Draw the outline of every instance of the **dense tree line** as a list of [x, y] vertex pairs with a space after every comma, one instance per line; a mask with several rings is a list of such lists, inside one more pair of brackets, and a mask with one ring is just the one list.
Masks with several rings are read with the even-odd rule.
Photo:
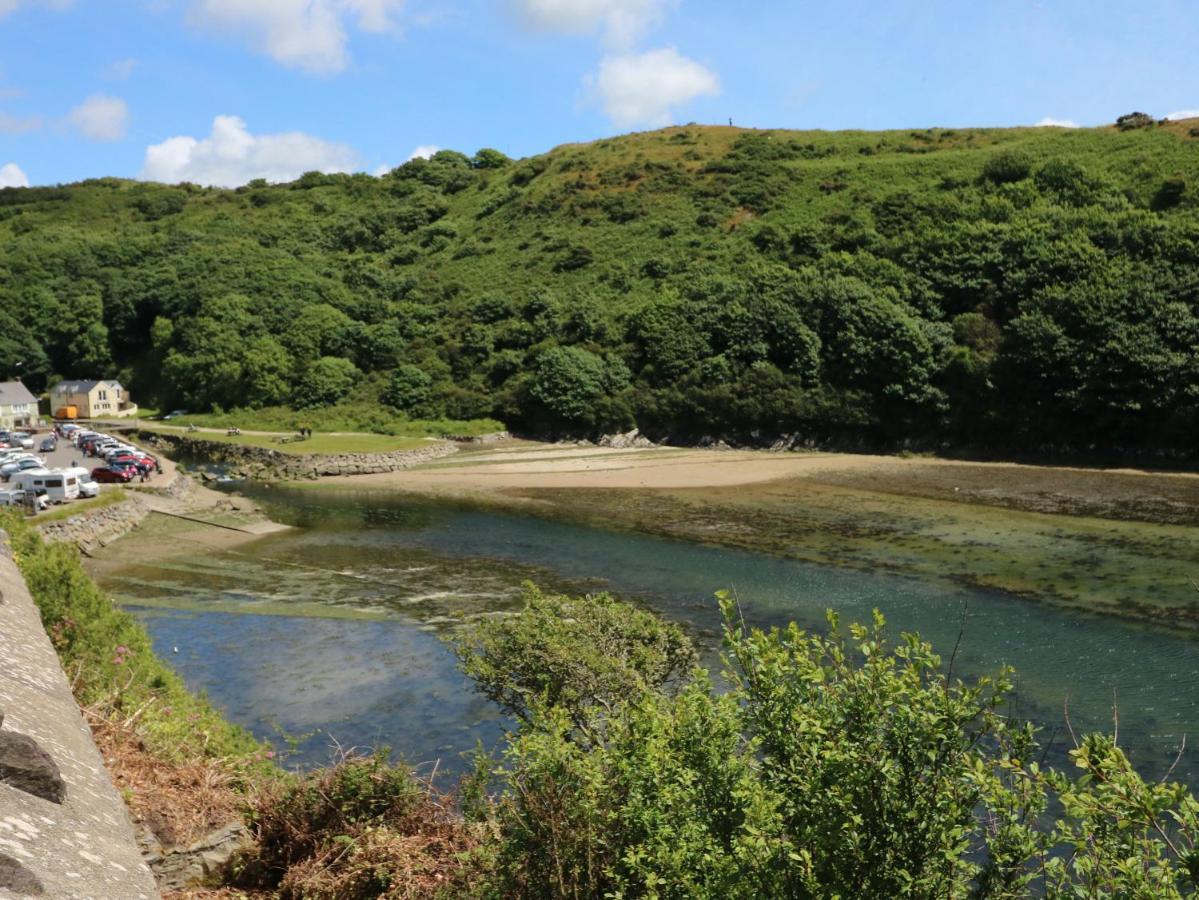
[[567, 147], [520, 162], [491, 150], [413, 160], [383, 176], [309, 174], [288, 185], [253, 182], [234, 191], [97, 179], [66, 187], [0, 190], [0, 370], [42, 388], [55, 377], [119, 376], [143, 403], [198, 409], [379, 404], [397, 417], [495, 418], [541, 434], [591, 433], [637, 426], [657, 436], [768, 439], [783, 434], [892, 443], [905, 439], [994, 446], [1124, 447], [1191, 453], [1199, 401], [1199, 132], [1148, 120], [1123, 128], [830, 133], [752, 132], [691, 126]]

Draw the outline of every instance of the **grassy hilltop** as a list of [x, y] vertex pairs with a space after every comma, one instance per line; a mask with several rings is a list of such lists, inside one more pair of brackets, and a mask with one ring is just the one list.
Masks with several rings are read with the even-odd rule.
[[1191, 452], [1199, 390], [1199, 120], [1121, 129], [940, 129], [880, 132], [759, 131], [691, 125], [558, 148], [518, 162], [490, 150], [412, 161], [384, 176], [309, 174], [289, 184], [253, 183], [233, 190], [97, 179], [65, 187], [0, 190], [0, 370], [20, 369], [34, 388], [56, 376], [120, 375], [140, 402], [197, 409], [290, 406], [382, 428], [397, 417], [470, 419], [489, 416], [540, 433], [584, 433], [632, 426], [678, 437], [799, 435], [887, 442], [908, 438], [1000, 446], [1097, 446]]

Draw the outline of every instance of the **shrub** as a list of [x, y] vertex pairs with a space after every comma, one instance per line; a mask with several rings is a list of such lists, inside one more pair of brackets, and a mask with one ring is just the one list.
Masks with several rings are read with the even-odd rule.
[[[1070, 753], [1081, 777], [1041, 769], [1033, 730], [1002, 713], [1013, 686], [1009, 670], [965, 684], [918, 635], [888, 643], [882, 618], [843, 629], [831, 613], [829, 635], [806, 634], [794, 625], [766, 632], [745, 629], [729, 596], [722, 597], [729, 687], [718, 694], [703, 674], [674, 696], [651, 691], [627, 697], [617, 708], [589, 707], [598, 717], [581, 739], [576, 716], [543, 693], [493, 769], [483, 761], [481, 774], [499, 779], [495, 800], [470, 807], [496, 828], [494, 863], [487, 885], [497, 896], [713, 898], [928, 898], [1006, 900], [1027, 896], [1179, 899], [1194, 896], [1198, 871], [1199, 803], [1181, 785], [1143, 781], [1111, 738], [1089, 735]], [[593, 653], [579, 663], [602, 679], [603, 666]], [[509, 657], [519, 673], [527, 660], [524, 652]], [[1058, 821], [1045, 815], [1053, 803]]]
[[1151, 127], [1155, 126], [1157, 121], [1151, 116], [1142, 112], [1133, 112], [1118, 117], [1116, 121], [1117, 128], [1123, 131]]
[[1021, 181], [1029, 177], [1032, 166], [1031, 159], [1024, 153], [1013, 151], [1006, 151], [995, 154], [985, 162], [982, 173], [983, 179], [994, 184], [1006, 184]]
[[487, 620], [468, 629], [455, 646], [464, 672], [475, 681], [477, 689], [509, 714], [528, 724], [536, 707], [547, 705], [565, 710], [575, 724], [585, 726], [597, 708], [605, 713], [642, 694], [667, 690], [688, 677], [697, 657], [693, 646], [679, 626], [665, 623], [653, 614], [604, 594], [577, 598], [542, 594], [535, 586], [526, 583], [523, 610], [511, 618]]
[[259, 797], [254, 814], [256, 845], [242, 864], [241, 886], [276, 889], [281, 900], [366, 900], [370, 898], [431, 898], [443, 895], [463, 874], [463, 860], [478, 841], [453, 813], [449, 803], [414, 778], [407, 766], [388, 766], [384, 753], [370, 756], [349, 756], [330, 768], [319, 770], [292, 781], [280, 781]]

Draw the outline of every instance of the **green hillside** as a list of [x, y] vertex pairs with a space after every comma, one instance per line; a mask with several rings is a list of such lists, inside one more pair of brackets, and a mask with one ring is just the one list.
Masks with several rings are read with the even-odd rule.
[[59, 376], [119, 375], [141, 403], [199, 409], [274, 406], [351, 409], [379, 404], [379, 417], [494, 418], [538, 434], [591, 433], [637, 426], [658, 437], [762, 440], [789, 433], [820, 441], [917, 442], [998, 447], [1126, 448], [1192, 454], [1199, 409], [1199, 120], [1123, 129], [1032, 128], [825, 133], [687, 126], [571, 146], [517, 162], [485, 149], [472, 157], [445, 151], [382, 176], [309, 174], [290, 184], [254, 183], [232, 190], [97, 179], [66, 187], [0, 190], [0, 375], [20, 371], [34, 389]]

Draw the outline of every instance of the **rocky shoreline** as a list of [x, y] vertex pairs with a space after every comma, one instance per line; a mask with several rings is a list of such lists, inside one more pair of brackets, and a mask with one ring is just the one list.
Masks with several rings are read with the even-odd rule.
[[325, 477], [387, 473], [403, 470], [457, 453], [459, 449], [457, 444], [446, 441], [415, 449], [380, 453], [298, 454], [273, 449], [206, 439], [194, 436], [144, 431], [137, 434], [141, 443], [178, 457], [202, 459], [223, 466], [230, 476], [260, 480], [310, 480]]

